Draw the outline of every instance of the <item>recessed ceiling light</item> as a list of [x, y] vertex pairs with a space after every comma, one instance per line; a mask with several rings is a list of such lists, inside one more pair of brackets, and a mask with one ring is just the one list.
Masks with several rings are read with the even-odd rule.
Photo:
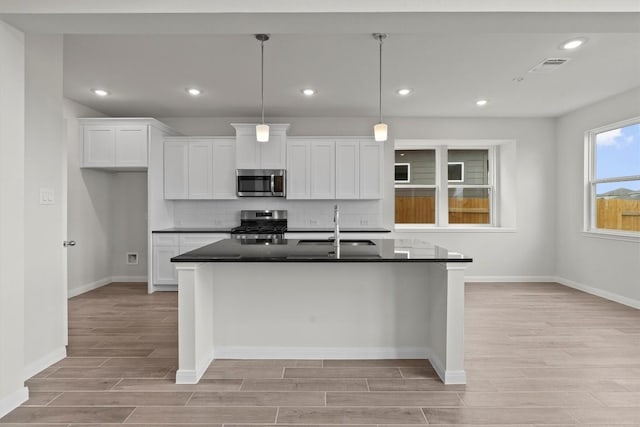
[[476, 105], [482, 107], [482, 106], [486, 106], [488, 104], [488, 100], [484, 99], [480, 99], [476, 101]]
[[110, 94], [107, 90], [103, 89], [91, 89], [91, 92], [96, 95], [102, 97], [104, 97]]
[[583, 38], [577, 38], [566, 41], [561, 44], [561, 49], [566, 50], [572, 50], [576, 49], [580, 47], [586, 43], [587, 39], [582, 37]]
[[397, 94], [401, 96], [406, 96], [412, 93], [412, 90], [408, 88], [402, 88], [397, 90]]
[[306, 88], [301, 91], [305, 96], [312, 96], [316, 94], [317, 93], [314, 89], [310, 88]]
[[186, 88], [187, 92], [192, 96], [197, 96], [201, 95], [202, 91], [196, 88]]

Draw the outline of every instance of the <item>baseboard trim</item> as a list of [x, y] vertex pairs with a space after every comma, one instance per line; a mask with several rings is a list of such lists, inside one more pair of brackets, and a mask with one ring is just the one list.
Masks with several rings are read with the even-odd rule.
[[214, 352], [216, 359], [411, 359], [428, 359], [429, 353], [427, 347], [268, 347], [236, 346], [216, 346]]
[[7, 414], [28, 400], [28, 388], [23, 386], [15, 391], [0, 399], [0, 418], [4, 417]]
[[199, 364], [197, 368], [192, 370], [180, 369], [176, 370], [176, 384], [197, 384], [206, 371], [207, 369], [214, 359], [213, 352], [205, 358], [204, 362]]
[[101, 287], [106, 285], [112, 282], [111, 277], [107, 277], [84, 285], [82, 286], [71, 289], [68, 290], [68, 299], [82, 294]]
[[477, 282], [481, 283], [492, 282], [497, 282], [501, 283], [505, 282], [519, 282], [517, 283], [526, 282], [555, 282], [557, 278], [554, 276], [465, 276], [465, 282]]
[[640, 309], [640, 301], [577, 282], [558, 276], [466, 276], [464, 281], [470, 283], [474, 282], [481, 283], [491, 282], [500, 283], [506, 283], [511, 282], [515, 283], [530, 282], [544, 282], [557, 283], [575, 289], [615, 302], [638, 309]]
[[554, 281], [568, 287], [582, 291], [592, 295], [596, 296], [631, 307], [636, 309], [640, 309], [640, 301], [607, 291], [590, 286], [577, 282], [561, 277], [555, 277]]
[[49, 353], [35, 361], [27, 365], [23, 369], [23, 377], [26, 381], [28, 379], [57, 362], [65, 358], [66, 356], [66, 347], [63, 346]]
[[147, 276], [111, 276], [113, 277], [108, 277], [89, 283], [85, 285], [68, 290], [68, 299], [85, 293], [109, 284], [116, 282], [147, 282]]
[[111, 279], [112, 282], [132, 282], [136, 283], [147, 282], [147, 276], [113, 276]]

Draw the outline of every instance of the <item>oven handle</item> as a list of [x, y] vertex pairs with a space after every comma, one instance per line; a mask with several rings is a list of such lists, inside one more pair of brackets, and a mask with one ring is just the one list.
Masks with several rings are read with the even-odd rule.
[[272, 194], [275, 194], [275, 176], [276, 175], [272, 174], [270, 176], [270, 189]]

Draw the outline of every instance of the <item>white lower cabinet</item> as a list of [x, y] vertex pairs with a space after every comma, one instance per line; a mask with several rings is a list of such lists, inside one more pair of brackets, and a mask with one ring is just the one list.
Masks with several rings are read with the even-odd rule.
[[177, 285], [178, 281], [177, 271], [174, 264], [169, 260], [178, 255], [230, 237], [228, 233], [155, 233], [153, 236], [153, 285]]

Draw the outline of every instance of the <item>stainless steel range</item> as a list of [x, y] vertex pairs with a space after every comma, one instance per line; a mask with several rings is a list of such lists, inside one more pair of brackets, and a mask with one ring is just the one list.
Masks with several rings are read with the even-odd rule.
[[231, 230], [231, 238], [242, 239], [242, 243], [253, 244], [281, 244], [285, 242], [284, 234], [287, 230], [287, 210], [241, 210], [241, 224]]

